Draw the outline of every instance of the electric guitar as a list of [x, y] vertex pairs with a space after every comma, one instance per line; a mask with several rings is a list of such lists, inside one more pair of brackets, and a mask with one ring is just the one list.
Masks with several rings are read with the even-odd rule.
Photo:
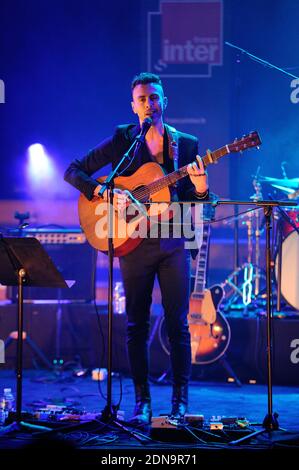
[[203, 229], [203, 239], [197, 259], [194, 287], [189, 303], [189, 308], [188, 321], [191, 340], [192, 364], [198, 364], [202, 365], [212, 363], [221, 357], [225, 352], [230, 342], [231, 332], [230, 327], [226, 319], [218, 310], [218, 306], [224, 295], [223, 288], [219, 285], [215, 285], [208, 289], [205, 288], [206, 280], [207, 256], [210, 234], [210, 223], [205, 223]]
[[[139, 235], [141, 226], [149, 227], [151, 217], [164, 220], [171, 217], [169, 206], [171, 199], [169, 187], [188, 175], [187, 165], [169, 174], [165, 175], [160, 165], [152, 161], [143, 165], [131, 176], [120, 176], [115, 178], [114, 183], [116, 188], [129, 191], [133, 202], [122, 215], [114, 206], [111, 212], [113, 231], [114, 256], [123, 256], [134, 250], [141, 242], [143, 237]], [[108, 253], [108, 241], [111, 236], [108, 227], [108, 205], [106, 200], [95, 198], [90, 201], [81, 193], [78, 204], [80, 223], [88, 241], [93, 247], [103, 252]], [[212, 152], [208, 151], [202, 159], [205, 167], [211, 163], [216, 163], [223, 155], [243, 151], [249, 148], [256, 147], [262, 143], [256, 131]], [[100, 183], [105, 182], [106, 176], [98, 179]], [[133, 207], [133, 211], [128, 210]]]

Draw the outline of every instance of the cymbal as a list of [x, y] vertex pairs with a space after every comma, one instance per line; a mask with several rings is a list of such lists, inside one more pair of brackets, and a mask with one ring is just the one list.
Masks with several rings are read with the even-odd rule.
[[272, 185], [278, 185], [281, 187], [292, 189], [296, 189], [295, 190], [299, 189], [299, 178], [284, 178], [280, 179], [276, 178], [259, 176], [260, 181], [268, 182]]
[[288, 195], [293, 194], [298, 192], [293, 189], [278, 185], [272, 183], [271, 186], [273, 186], [273, 187], [281, 190], [282, 191], [286, 192]]

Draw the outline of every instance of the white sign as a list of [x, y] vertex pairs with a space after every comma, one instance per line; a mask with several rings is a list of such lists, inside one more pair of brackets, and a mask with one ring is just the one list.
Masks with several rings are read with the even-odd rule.
[[295, 89], [291, 92], [290, 99], [293, 104], [297, 104], [299, 101], [299, 79], [293, 79], [291, 83], [290, 87]]
[[0, 104], [3, 103], [1, 104], [5, 103], [5, 86], [4, 81], [0, 79]]
[[5, 344], [3, 340], [0, 340], [0, 364], [3, 363], [1, 364], [5, 363]]

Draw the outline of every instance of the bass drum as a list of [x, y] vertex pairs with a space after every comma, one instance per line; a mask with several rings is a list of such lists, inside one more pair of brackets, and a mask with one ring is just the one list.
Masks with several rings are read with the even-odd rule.
[[[295, 209], [291, 210], [290, 209], [286, 209], [285, 212], [289, 218], [298, 229], [299, 227], [299, 211]], [[285, 219], [283, 219], [282, 222], [282, 228], [283, 236], [285, 237], [294, 231], [294, 227]]]
[[[299, 311], [299, 234], [295, 231], [293, 231], [284, 239], [282, 244], [281, 283], [281, 293], [289, 305]], [[278, 256], [276, 256], [275, 267], [276, 278], [277, 280], [278, 266]]]

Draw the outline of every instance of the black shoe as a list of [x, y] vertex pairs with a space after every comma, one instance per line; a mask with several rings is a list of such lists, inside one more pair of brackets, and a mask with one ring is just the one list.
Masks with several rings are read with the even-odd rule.
[[187, 411], [188, 401], [188, 385], [173, 385], [172, 402], [172, 407], [170, 416], [172, 420], [173, 419], [182, 421]]
[[136, 404], [134, 411], [134, 413], [130, 421], [131, 424], [140, 425], [147, 425], [151, 423], [152, 414], [151, 405], [150, 403], [141, 403], [137, 405]]
[[151, 400], [150, 395], [149, 386], [146, 382], [146, 384], [136, 385], [135, 383], [135, 395], [136, 403], [134, 411], [133, 416], [130, 420], [130, 423], [138, 425], [146, 425], [151, 423], [152, 414], [151, 405]]

